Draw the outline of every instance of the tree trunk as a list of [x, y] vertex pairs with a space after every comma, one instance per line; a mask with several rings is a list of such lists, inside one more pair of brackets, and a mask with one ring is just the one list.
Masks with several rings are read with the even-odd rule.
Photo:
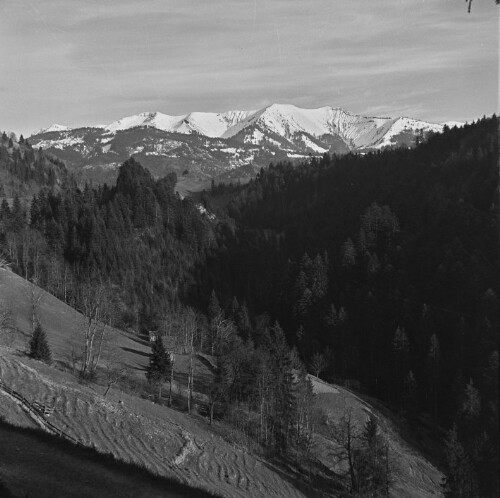
[[172, 390], [174, 378], [174, 356], [172, 353], [172, 359], [170, 376], [169, 395], [169, 407], [173, 406], [172, 405]]
[[192, 389], [193, 387], [193, 349], [191, 346], [190, 361], [188, 379], [188, 413], [191, 414]]
[[[348, 428], [347, 443], [347, 453], [349, 468], [349, 473], [351, 481], [351, 492], [355, 493], [357, 490], [357, 485], [355, 473], [354, 468], [353, 456], [352, 451], [353, 450], [352, 446], [351, 429], [350, 424]], [[351, 423], [349, 419], [349, 424]]]
[[92, 371], [96, 370], [98, 365], [102, 350], [102, 348], [105, 332], [105, 326], [103, 326], [103, 328], [101, 332], [97, 354], [94, 357], [94, 362], [92, 367]]

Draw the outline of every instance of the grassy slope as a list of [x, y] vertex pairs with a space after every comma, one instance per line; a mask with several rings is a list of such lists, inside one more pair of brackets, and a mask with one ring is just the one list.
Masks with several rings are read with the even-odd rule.
[[[317, 395], [317, 402], [327, 415], [328, 420], [325, 425], [329, 425], [342, 417], [347, 411], [351, 411], [353, 419], [359, 431], [361, 431], [370, 414], [375, 415], [382, 433], [388, 442], [390, 463], [392, 475], [391, 496], [399, 498], [426, 498], [442, 496], [440, 485], [442, 474], [420, 454], [408, 445], [398, 433], [397, 427], [386, 417], [353, 393], [341, 387], [330, 385], [311, 377], [314, 391]], [[328, 466], [329, 462], [328, 454], [335, 449], [335, 445], [325, 437], [317, 435], [316, 446], [319, 459]], [[323, 427], [321, 433], [327, 433], [329, 428]]]
[[[24, 279], [0, 268], [0, 300], [12, 307], [19, 333], [7, 341], [11, 347], [0, 346], [0, 378], [28, 399], [56, 407], [51, 422], [88, 446], [94, 447], [102, 453], [111, 453], [121, 460], [138, 464], [159, 475], [177, 479], [181, 482], [229, 497], [266, 497], [273, 496], [287, 498], [303, 496], [287, 478], [280, 475], [269, 465], [211, 432], [205, 420], [201, 420], [113, 389], [104, 399], [102, 387], [79, 384], [74, 376], [30, 359], [23, 354], [30, 330], [30, 317], [29, 297]], [[78, 313], [47, 293], [41, 305], [40, 319], [47, 332], [55, 361], [65, 360], [71, 340], [81, 318]], [[114, 339], [126, 362], [143, 378], [142, 370], [147, 360], [148, 347], [123, 334], [117, 334]], [[10, 422], [25, 426], [34, 425], [8, 396], [0, 394], [0, 414]]]
[[[69, 496], [83, 498], [119, 497], [124, 498], [155, 497], [175, 498], [201, 496], [210, 496], [205, 494], [152, 475], [141, 469], [115, 461], [113, 458], [99, 454], [94, 450], [79, 448], [58, 438], [36, 431], [13, 427], [4, 423], [0, 423], [0, 468], [4, 484], [13, 496], [47, 498]], [[3, 496], [1, 488], [0, 496]]]
[[[68, 363], [71, 349], [74, 344], [77, 349], [80, 342], [80, 331], [84, 321], [82, 315], [74, 309], [48, 293], [44, 292], [40, 302], [38, 317], [42, 325], [46, 329], [54, 361]], [[0, 303], [11, 309], [18, 334], [14, 334], [9, 338], [4, 338], [4, 342], [16, 349], [25, 350], [27, 347], [31, 331], [31, 284], [12, 272], [0, 268]], [[105, 360], [108, 352], [112, 352], [113, 357], [116, 362], [124, 363], [132, 374], [144, 381], [144, 372], [148, 362], [148, 356], [151, 350], [148, 342], [136, 336], [117, 329], [108, 328], [107, 335], [109, 342], [103, 354]], [[203, 384], [211, 373], [204, 363], [195, 360], [196, 384]], [[183, 372], [188, 370], [182, 367], [187, 365], [188, 359], [183, 355], [176, 355], [176, 363], [180, 371], [179, 380], [184, 377]]]
[[[27, 358], [22, 352], [26, 346], [31, 325], [29, 297], [24, 280], [10, 272], [0, 269], [0, 300], [11, 306], [20, 332], [10, 339], [0, 336], [0, 343], [10, 343], [10, 347], [0, 347], [0, 378], [30, 400], [56, 406], [56, 410], [50, 421], [86, 444], [106, 453], [111, 453], [122, 460], [137, 463], [160, 475], [171, 477], [230, 497], [273, 496], [293, 497], [302, 495], [286, 477], [281, 476], [270, 466], [240, 448], [231, 445], [211, 432], [204, 421], [113, 389], [105, 399], [102, 395], [103, 387], [79, 384], [74, 376]], [[361, 428], [369, 411], [376, 414], [383, 432], [388, 436], [394, 471], [393, 496], [411, 498], [441, 496], [439, 485], [441, 475], [429, 462], [403, 442], [392, 423], [358, 397], [342, 388], [314, 381], [318, 404], [322, 406], [331, 421], [339, 420], [346, 407], [352, 407], [354, 417]], [[78, 312], [47, 293], [42, 302], [40, 313], [41, 322], [47, 330], [48, 337], [56, 362], [66, 360], [71, 342], [77, 332], [81, 317]], [[149, 346], [145, 342], [117, 330], [112, 338], [116, 348], [138, 378], [143, 379]], [[21, 409], [0, 393], [0, 412], [9, 422], [28, 427], [32, 422]], [[329, 466], [329, 453], [335, 447], [328, 439], [318, 435], [316, 439], [316, 451], [320, 460]], [[206, 365], [197, 361], [198, 386], [210, 373]], [[188, 359], [178, 355], [176, 362], [184, 377]]]

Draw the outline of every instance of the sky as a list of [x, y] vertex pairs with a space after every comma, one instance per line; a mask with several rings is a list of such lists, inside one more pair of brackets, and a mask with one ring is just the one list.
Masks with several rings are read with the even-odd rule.
[[193, 111], [216, 112], [257, 109], [273, 103], [290, 103], [301, 107], [314, 108], [329, 105], [369, 116], [408, 116], [434, 122], [472, 120], [498, 111], [499, 37], [499, 9], [492, 0], [474, 0], [470, 15], [464, 1], [454, 0], [65, 0], [0, 0], [0, 129], [28, 135], [36, 130], [54, 123], [71, 126], [106, 124], [128, 115], [157, 111], [177, 116]]

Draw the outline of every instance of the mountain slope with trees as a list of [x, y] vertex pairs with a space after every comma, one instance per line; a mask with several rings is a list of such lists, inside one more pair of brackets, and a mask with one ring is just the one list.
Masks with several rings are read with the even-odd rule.
[[[496, 381], [498, 362], [498, 284], [499, 280], [498, 153], [498, 121], [495, 116], [464, 127], [448, 130], [413, 149], [339, 157], [326, 155], [297, 167], [287, 163], [272, 165], [228, 202], [227, 212], [238, 228], [233, 232], [227, 230], [220, 235], [225, 245], [205, 269], [206, 288], [214, 287], [224, 301], [234, 296], [245, 300], [252, 314], [266, 312], [280, 323], [306, 363], [320, 352], [330, 365], [324, 374], [331, 378], [354, 379], [366, 392], [386, 401], [413, 423], [428, 423], [438, 439], [442, 429], [452, 429], [447, 438], [450, 474], [468, 468], [468, 484], [449, 481], [450, 496], [462, 485], [479, 490], [482, 496], [493, 496], [499, 485], [494, 477], [498, 464], [498, 419]], [[206, 200], [206, 208], [217, 205], [217, 194]]]
[[7, 135], [4, 131], [0, 137], [0, 197], [12, 199], [17, 196], [21, 198], [32, 195], [43, 187], [58, 188], [69, 180], [68, 173], [63, 162], [40, 149], [36, 149], [21, 135], [19, 139], [12, 133]]

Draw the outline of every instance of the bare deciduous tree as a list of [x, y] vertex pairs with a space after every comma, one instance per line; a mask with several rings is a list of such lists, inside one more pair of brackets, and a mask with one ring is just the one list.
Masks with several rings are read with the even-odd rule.
[[329, 362], [327, 358], [324, 354], [318, 352], [314, 354], [310, 364], [310, 368], [313, 372], [317, 379], [319, 376], [329, 365]]
[[172, 399], [172, 389], [174, 378], [175, 353], [189, 354], [189, 361], [187, 394], [188, 412], [191, 413], [193, 389], [194, 373], [195, 338], [197, 338], [200, 316], [193, 308], [187, 307], [166, 312], [163, 318], [162, 323], [164, 329], [163, 333], [167, 338], [167, 348], [171, 353], [171, 372], [170, 385], [169, 404], [171, 407]]
[[37, 285], [38, 281], [34, 278], [31, 282], [26, 281], [26, 291], [25, 291], [28, 296], [30, 306], [31, 334], [33, 334], [40, 317], [39, 316], [39, 311], [42, 300], [45, 294], [45, 292], [42, 288]]
[[333, 455], [338, 463], [346, 465], [347, 469], [346, 473], [349, 478], [349, 492], [354, 494], [358, 492], [357, 462], [357, 447], [360, 436], [360, 432], [353, 418], [351, 409], [346, 409], [340, 421], [332, 427], [331, 434], [338, 445], [338, 449]]
[[194, 338], [195, 338], [198, 326], [197, 313], [191, 308], [187, 308], [185, 314], [185, 320], [184, 341], [187, 346], [189, 354], [188, 388], [188, 413], [191, 413], [194, 373], [193, 359], [194, 353]]
[[12, 311], [11, 307], [0, 301], [0, 338], [4, 344], [10, 346], [13, 339], [13, 324]]
[[82, 348], [80, 374], [84, 378], [92, 377], [95, 373], [104, 347], [107, 341], [107, 334], [109, 333], [114, 314], [114, 307], [107, 288], [104, 284], [83, 284], [80, 290], [80, 310], [83, 316], [80, 332], [81, 348]]
[[119, 382], [127, 376], [128, 371], [126, 366], [122, 363], [118, 363], [113, 360], [105, 360], [105, 375], [106, 389], [103, 395], [105, 397], [109, 391], [111, 387]]

